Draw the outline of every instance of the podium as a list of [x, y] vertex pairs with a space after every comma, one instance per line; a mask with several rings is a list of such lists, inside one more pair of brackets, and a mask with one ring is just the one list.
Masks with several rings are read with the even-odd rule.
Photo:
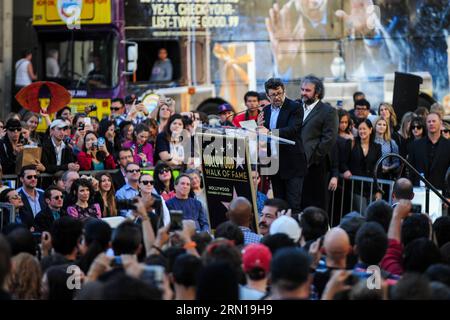
[[233, 199], [239, 197], [245, 197], [252, 203], [253, 211], [252, 228], [256, 233], [258, 230], [259, 216], [257, 211], [256, 194], [256, 186], [253, 182], [252, 175], [252, 169], [256, 171], [259, 164], [259, 142], [262, 140], [271, 143], [282, 143], [295, 144], [295, 142], [275, 136], [269, 136], [250, 130], [238, 128], [220, 127], [202, 127], [195, 133], [195, 156], [200, 158], [203, 175], [203, 184], [206, 195], [211, 229], [215, 229], [219, 224], [228, 220], [226, 214]]

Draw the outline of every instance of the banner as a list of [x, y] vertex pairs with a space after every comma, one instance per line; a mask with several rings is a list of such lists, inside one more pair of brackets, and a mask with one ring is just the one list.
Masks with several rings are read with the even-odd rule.
[[219, 134], [200, 133], [196, 135], [199, 140], [197, 145], [201, 147], [201, 155], [204, 187], [209, 211], [211, 229], [215, 229], [219, 224], [228, 220], [226, 214], [233, 199], [239, 197], [245, 197], [252, 203], [253, 213], [253, 217], [251, 227], [257, 233], [258, 218], [255, 188], [252, 181], [252, 176], [247, 139], [229, 134], [225, 135]]

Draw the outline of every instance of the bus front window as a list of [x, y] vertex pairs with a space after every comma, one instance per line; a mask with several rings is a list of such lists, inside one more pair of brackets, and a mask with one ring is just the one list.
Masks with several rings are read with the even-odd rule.
[[40, 45], [44, 59], [40, 74], [45, 75], [45, 80], [55, 81], [63, 85], [68, 89], [109, 89], [118, 85], [118, 73], [116, 59], [117, 61], [117, 38], [113, 33], [86, 32], [82, 33], [56, 33], [40, 33]]

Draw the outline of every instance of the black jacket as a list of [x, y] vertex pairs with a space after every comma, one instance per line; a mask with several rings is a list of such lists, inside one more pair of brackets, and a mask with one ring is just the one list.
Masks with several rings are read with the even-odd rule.
[[[54, 221], [55, 221], [54, 217], [49, 207], [45, 207], [44, 209], [39, 212], [36, 216], [34, 221], [35, 231], [38, 232], [50, 231]], [[60, 217], [67, 215], [65, 211], [61, 209], [60, 213]]]
[[[278, 129], [279, 137], [295, 141], [296, 145], [282, 144], [279, 145], [279, 169], [278, 173], [281, 179], [286, 179], [296, 176], [305, 176], [307, 167], [305, 152], [302, 141], [302, 134], [303, 108], [301, 108], [300, 104], [290, 99], [286, 98], [282, 106], [277, 120], [276, 129]], [[270, 130], [271, 106], [269, 105], [264, 108], [264, 126]], [[270, 149], [270, 145], [268, 142], [268, 149]]]
[[76, 159], [71, 148], [67, 146], [62, 150], [62, 154], [61, 165], [57, 166], [57, 159], [55, 149], [51, 138], [47, 138], [43, 143], [42, 148], [42, 158], [41, 162], [46, 168], [46, 173], [54, 173], [58, 171], [68, 171], [68, 164], [76, 162]]
[[[424, 174], [426, 179], [437, 188], [444, 191], [446, 187], [445, 178], [447, 172], [450, 166], [450, 141], [441, 136], [437, 143], [434, 158], [430, 159], [427, 145], [432, 143], [427, 137], [414, 141], [411, 146], [408, 160], [419, 172]], [[411, 173], [410, 178], [414, 185], [418, 186], [420, 181], [416, 174]]]
[[116, 191], [117, 191], [121, 188], [126, 184], [125, 178], [122, 173], [121, 169], [119, 166], [119, 170], [111, 174], [113, 182], [114, 187]]
[[353, 175], [358, 176], [373, 177], [373, 173], [376, 163], [382, 155], [381, 145], [370, 141], [368, 153], [365, 158], [361, 146], [360, 139], [356, 138], [355, 140], [355, 144], [351, 152], [351, 156], [349, 169]]
[[308, 163], [308, 167], [313, 164], [317, 164], [325, 160], [329, 165], [331, 161], [329, 155], [336, 141], [338, 133], [338, 122], [339, 122], [336, 110], [328, 104], [319, 101], [303, 122], [301, 135]]
[[[25, 193], [23, 189], [22, 189], [18, 192], [21, 197], [24, 204], [24, 206], [20, 211], [20, 218], [24, 224], [25, 224], [30, 228], [35, 225], [34, 224], [34, 219], [35, 219], [31, 206]], [[46, 207], [46, 204], [44, 200], [44, 192], [40, 191], [37, 191], [39, 195], [39, 205], [40, 203], [41, 210]]]
[[13, 148], [9, 139], [7, 135], [4, 138], [0, 140], [0, 161], [2, 168], [3, 174], [15, 174], [16, 164], [16, 160], [17, 160], [16, 156], [13, 152]]

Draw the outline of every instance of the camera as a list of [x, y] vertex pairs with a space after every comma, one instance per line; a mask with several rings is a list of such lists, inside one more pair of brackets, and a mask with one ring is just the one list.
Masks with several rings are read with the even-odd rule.
[[414, 213], [422, 213], [422, 205], [418, 204], [410, 204], [412, 205], [411, 212]]
[[137, 210], [136, 202], [139, 201], [136, 199], [128, 199], [124, 200], [116, 200], [116, 203], [118, 210]]
[[37, 244], [41, 243], [41, 241], [42, 233], [40, 232], [33, 232], [32, 235], [34, 240]]
[[68, 146], [71, 144], [72, 140], [69, 136], [67, 136], [63, 138], [63, 142]]
[[105, 139], [103, 137], [99, 137], [101, 138], [98, 138], [97, 146], [98, 144], [98, 146], [102, 146], [105, 145]]
[[114, 256], [114, 257], [110, 264], [111, 267], [118, 267], [122, 266], [122, 260], [120, 256]]
[[183, 226], [182, 227], [183, 211], [179, 210], [171, 210], [169, 211], [171, 220], [170, 225], [169, 232], [172, 232], [182, 230]]
[[19, 144], [20, 144], [24, 145], [26, 142], [26, 141], [22, 134], [21, 134], [19, 138]]
[[161, 290], [163, 290], [163, 284], [165, 268], [161, 266], [157, 265], [146, 265], [143, 270], [141, 274], [140, 279], [145, 282], [152, 286], [153, 286]]
[[84, 130], [85, 126], [85, 124], [84, 123], [80, 123], [78, 127], [78, 130]]

